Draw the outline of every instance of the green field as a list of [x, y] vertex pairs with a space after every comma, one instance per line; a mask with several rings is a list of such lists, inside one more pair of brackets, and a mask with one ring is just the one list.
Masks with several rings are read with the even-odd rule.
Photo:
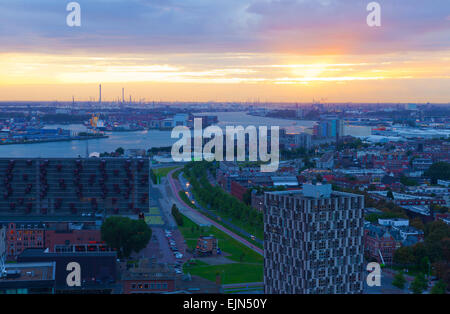
[[207, 266], [193, 266], [184, 267], [184, 272], [192, 275], [196, 275], [203, 278], [207, 279], [211, 281], [215, 281], [218, 274], [221, 276], [221, 284], [230, 284], [250, 282], [263, 282], [263, 265], [259, 264], [255, 265], [242, 263], [236, 263], [234, 264], [215, 265]]
[[171, 166], [173, 167], [159, 168], [153, 168], [153, 171], [158, 178], [159, 176], [159, 178], [167, 176], [168, 173], [174, 169], [178, 168], [180, 166]]
[[263, 280], [263, 257], [249, 248], [235, 240], [223, 232], [214, 227], [200, 227], [184, 216], [183, 217], [183, 225], [180, 230], [189, 248], [194, 250], [197, 240], [200, 235], [214, 235], [218, 240], [218, 245], [224, 253], [231, 254], [226, 257], [237, 263], [218, 265], [206, 265], [202, 262], [192, 266], [184, 265], [184, 272], [202, 277], [215, 282], [217, 273], [221, 275], [223, 285], [224, 284], [254, 282], [258, 282]]
[[150, 215], [160, 215], [160, 211], [158, 207], [150, 207], [149, 212]]
[[145, 217], [145, 221], [147, 224], [154, 225], [163, 225], [164, 223], [164, 222], [161, 216], [147, 216]]

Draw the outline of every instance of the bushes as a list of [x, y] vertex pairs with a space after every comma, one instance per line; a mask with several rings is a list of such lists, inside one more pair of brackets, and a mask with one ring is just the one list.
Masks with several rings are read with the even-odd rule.
[[406, 280], [402, 272], [400, 272], [396, 274], [392, 283], [394, 286], [400, 289], [404, 289], [406, 282]]
[[158, 184], [158, 179], [153, 170], [152, 168], [150, 171], [150, 177], [153, 183], [154, 184]]
[[178, 208], [177, 208], [175, 204], [173, 204], [171, 211], [173, 218], [174, 216], [175, 222], [176, 222], [178, 226], [183, 226], [183, 217], [181, 213], [180, 213]]
[[207, 178], [207, 169], [215, 169], [215, 165], [205, 162], [197, 162], [195, 163], [191, 163], [185, 166], [184, 172], [190, 183], [191, 183], [192, 189], [197, 201], [206, 208], [213, 209], [223, 213], [252, 227], [263, 230], [263, 218], [262, 214], [224, 191], [220, 187], [211, 185]]

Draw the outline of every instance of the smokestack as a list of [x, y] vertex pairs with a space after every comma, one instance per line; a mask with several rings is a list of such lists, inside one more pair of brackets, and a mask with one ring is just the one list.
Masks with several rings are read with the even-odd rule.
[[101, 83], [99, 86], [99, 103], [103, 102], [102, 101], [102, 96]]
[[124, 88], [122, 88], [122, 103], [125, 103], [124, 96]]

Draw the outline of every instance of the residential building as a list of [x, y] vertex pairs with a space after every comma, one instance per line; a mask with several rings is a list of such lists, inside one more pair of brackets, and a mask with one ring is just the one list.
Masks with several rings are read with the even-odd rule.
[[40, 222], [11, 222], [7, 223], [0, 223], [5, 228], [6, 232], [6, 255], [7, 259], [11, 260], [15, 260], [25, 249], [32, 248], [44, 248], [45, 244], [44, 241], [45, 231], [46, 225]]
[[304, 184], [302, 190], [292, 191], [266, 192], [265, 197], [264, 224], [264, 258], [265, 262], [264, 275], [265, 292], [271, 294], [297, 294], [358, 293], [362, 293], [363, 287], [363, 217], [364, 199], [362, 195], [333, 191], [330, 184], [319, 185]]
[[334, 165], [334, 157], [333, 153], [325, 153], [316, 163], [316, 167], [320, 169], [332, 169]]
[[35, 158], [20, 158], [16, 159], [2, 158], [0, 162], [0, 172], [5, 174], [4, 184], [0, 185], [0, 192], [3, 196], [0, 200], [0, 213], [7, 215], [61, 215], [87, 213], [107, 213], [111, 214], [128, 213], [136, 214], [149, 207], [149, 193], [148, 189], [149, 171], [149, 160], [142, 158], [51, 158], [47, 159]]
[[255, 190], [253, 190], [251, 194], [251, 206], [260, 212], [263, 212], [264, 208], [264, 195], [263, 193], [259, 193]]
[[216, 255], [218, 252], [218, 239], [213, 236], [200, 236], [197, 241], [197, 244], [195, 250], [195, 255], [198, 256], [209, 256]]
[[2, 276], [5, 271], [6, 255], [6, 227], [0, 225], [0, 277]]

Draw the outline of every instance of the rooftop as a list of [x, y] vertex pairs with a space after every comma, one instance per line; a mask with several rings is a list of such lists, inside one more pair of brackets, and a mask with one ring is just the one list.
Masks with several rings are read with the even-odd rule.
[[13, 281], [30, 281], [55, 280], [55, 262], [38, 262], [34, 263], [23, 263], [7, 264], [5, 265], [6, 273], [4, 277], [0, 277], [0, 283], [4, 282]]

